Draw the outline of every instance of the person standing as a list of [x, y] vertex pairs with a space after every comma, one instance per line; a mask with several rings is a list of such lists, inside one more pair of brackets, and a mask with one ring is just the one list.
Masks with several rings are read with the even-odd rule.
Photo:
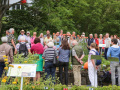
[[97, 72], [98, 66], [95, 65], [95, 63], [94, 59], [91, 59], [91, 55], [96, 55], [95, 51], [96, 52], [98, 51], [94, 48], [96, 48], [96, 44], [95, 43], [91, 43], [90, 48], [88, 59], [88, 73], [89, 79], [91, 83], [92, 88], [93, 87], [97, 87], [98, 83], [97, 82]]
[[99, 45], [98, 36], [96, 32], [94, 35], [95, 38], [94, 39], [96, 44]]
[[10, 34], [8, 36], [8, 43], [11, 47], [12, 45], [13, 51], [13, 55], [16, 47], [16, 45], [15, 47], [16, 43], [16, 39], [14, 35], [14, 28], [10, 28], [9, 31]]
[[95, 41], [93, 37], [93, 34], [90, 34], [89, 36], [88, 43], [87, 48], [88, 46], [88, 50], [90, 50], [90, 47], [91, 43], [95, 43]]
[[111, 39], [109, 37], [109, 33], [106, 33], [106, 37], [105, 42], [106, 45], [105, 50], [105, 54], [104, 52], [105, 56], [105, 59], [107, 59], [107, 54], [108, 48], [109, 48], [111, 43]]
[[25, 58], [26, 56], [27, 58], [27, 56], [30, 52], [30, 45], [24, 41], [26, 41], [26, 40], [24, 36], [21, 36], [20, 41], [20, 43], [16, 44], [15, 54], [17, 54], [18, 51], [19, 54], [23, 54]]
[[31, 36], [30, 38], [30, 33], [31, 32], [27, 31], [27, 41], [31, 47], [31, 40], [30, 42]]
[[[103, 35], [102, 34], [98, 35], [101, 37], [98, 39], [99, 44], [104, 44], [104, 43]], [[100, 48], [99, 46], [99, 50], [100, 52], [103, 51], [101, 46]]]
[[20, 42], [21, 35], [22, 36], [24, 36], [27, 42], [27, 35], [26, 37], [25, 32], [26, 31], [22, 30], [19, 32], [21, 33], [18, 37], [18, 42]]
[[39, 37], [42, 45], [44, 46], [44, 41], [43, 32], [42, 34], [41, 32]]
[[53, 48], [54, 44], [53, 42], [50, 42], [47, 44], [48, 48], [44, 50], [42, 58], [45, 59], [45, 73], [47, 74], [46, 77], [47, 80], [50, 76], [51, 74], [53, 81], [55, 78], [55, 74], [56, 68], [53, 63], [53, 60], [56, 54], [56, 58], [58, 55], [55, 49]]
[[120, 63], [119, 65], [120, 61], [120, 47], [117, 45], [118, 41], [117, 39], [113, 39], [111, 40], [112, 46], [108, 49], [107, 56], [107, 57], [111, 57], [109, 56], [114, 57], [119, 59], [119, 62], [112, 61], [110, 64], [111, 72], [112, 85], [116, 85], [115, 71], [116, 67], [117, 68], [118, 74], [118, 84], [120, 87]]
[[72, 43], [73, 46], [72, 51], [72, 63], [73, 67], [74, 81], [74, 85], [81, 86], [81, 71], [80, 70], [82, 66], [81, 64], [83, 64], [83, 61], [82, 60], [84, 56], [84, 53], [82, 47], [79, 46], [76, 40], [75, 39]]
[[36, 37], [37, 33], [35, 32], [33, 32], [33, 36], [32, 36], [30, 41], [31, 43], [31, 48], [34, 44], [34, 40]]
[[64, 68], [65, 78], [65, 85], [68, 85], [68, 69], [69, 63], [70, 51], [70, 47], [67, 41], [68, 40], [63, 40], [62, 43], [62, 45], [59, 50], [58, 54], [59, 58], [58, 57], [59, 63], [59, 68], [60, 80], [61, 84], [63, 80], [62, 76], [63, 72], [63, 68]]
[[31, 53], [34, 54], [38, 54], [39, 56], [39, 61], [36, 62], [37, 66], [36, 71], [36, 78], [35, 76], [34, 81], [41, 79], [40, 78], [40, 71], [43, 71], [43, 61], [42, 57], [43, 51], [44, 51], [43, 46], [40, 42], [40, 39], [39, 38], [35, 38], [34, 43], [35, 43], [31, 48]]
[[50, 30], [47, 30], [46, 33], [46, 35], [44, 35], [44, 38], [46, 38], [48, 34], [49, 34], [52, 39], [52, 35], [50, 35]]
[[[0, 52], [5, 52], [6, 56], [8, 56], [8, 62], [10, 65], [13, 61], [13, 50], [12, 45], [11, 47], [8, 43], [7, 45], [8, 39], [7, 37], [3, 37], [1, 38], [2, 44], [0, 46]], [[5, 62], [0, 62], [0, 77], [1, 77], [5, 66]]]
[[9, 34], [9, 30], [6, 30], [6, 36], [7, 38]]
[[46, 44], [53, 39], [50, 37], [50, 34], [47, 34], [47, 36], [44, 40], [44, 41]]

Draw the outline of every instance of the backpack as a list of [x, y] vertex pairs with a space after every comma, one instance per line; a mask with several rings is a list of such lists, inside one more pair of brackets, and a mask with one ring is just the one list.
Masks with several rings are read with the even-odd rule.
[[5, 57], [3, 57], [7, 55], [6, 54], [5, 50], [6, 49], [0, 51], [0, 62], [4, 62]]
[[22, 44], [23, 43], [19, 43], [20, 45], [19, 50], [19, 54], [23, 54], [24, 57], [27, 57], [28, 53], [28, 50], [26, 46], [26, 43]]
[[[101, 64], [101, 60], [96, 60], [96, 65], [100, 65]], [[91, 50], [93, 51], [97, 54], [95, 55], [100, 55], [98, 51]]]

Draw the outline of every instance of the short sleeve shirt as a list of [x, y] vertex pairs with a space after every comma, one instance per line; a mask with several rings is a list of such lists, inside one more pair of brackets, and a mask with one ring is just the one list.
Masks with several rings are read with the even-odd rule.
[[16, 39], [14, 35], [13, 34], [9, 34], [8, 37], [8, 44], [11, 46], [13, 46], [11, 42], [12, 38], [13, 40], [16, 45]]
[[[19, 51], [20, 44], [19, 42], [16, 46], [17, 51]], [[30, 47], [29, 43], [26, 43], [27, 50], [28, 49], [30, 49]], [[23, 45], [25, 42], [22, 42]]]

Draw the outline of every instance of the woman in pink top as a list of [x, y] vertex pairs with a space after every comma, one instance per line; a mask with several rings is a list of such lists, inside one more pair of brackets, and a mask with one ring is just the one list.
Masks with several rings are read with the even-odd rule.
[[34, 44], [34, 39], [36, 38], [36, 34], [38, 33], [34, 32], [33, 31], [33, 35], [30, 40], [31, 44], [31, 48]]
[[37, 80], [39, 80], [40, 76], [40, 71], [43, 71], [43, 62], [42, 55], [44, 51], [43, 46], [40, 42], [40, 39], [39, 38], [35, 38], [34, 43], [35, 43], [31, 48], [31, 53], [34, 54], [38, 54], [39, 56], [39, 61], [36, 62], [37, 66], [36, 71], [36, 77], [34, 78], [35, 82]]

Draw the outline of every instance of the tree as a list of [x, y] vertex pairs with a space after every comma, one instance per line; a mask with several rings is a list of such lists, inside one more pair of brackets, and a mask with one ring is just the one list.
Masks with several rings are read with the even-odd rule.
[[2, 19], [8, 9], [12, 6], [16, 5], [18, 3], [22, 3], [20, 2], [24, 0], [21, 0], [17, 2], [10, 5], [9, 4], [9, 0], [0, 0], [0, 31], [1, 33], [2, 23]]

